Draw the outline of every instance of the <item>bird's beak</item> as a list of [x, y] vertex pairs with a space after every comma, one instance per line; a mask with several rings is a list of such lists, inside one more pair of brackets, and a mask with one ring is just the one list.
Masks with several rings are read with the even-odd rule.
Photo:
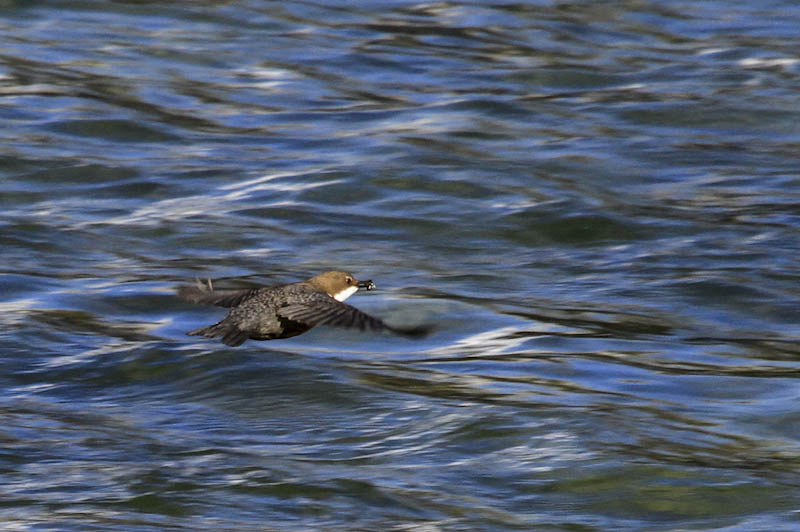
[[367, 291], [376, 289], [376, 285], [371, 280], [367, 280], [365, 281], [360, 281], [356, 284], [358, 288], [367, 290]]

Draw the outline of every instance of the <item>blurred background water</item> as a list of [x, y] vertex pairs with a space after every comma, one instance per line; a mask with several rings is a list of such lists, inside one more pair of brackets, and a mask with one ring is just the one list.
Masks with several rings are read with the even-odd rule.
[[[421, 530], [800, 530], [800, 302], [800, 54], [800, 11], [794, 2], [563, 1], [503, 2], [155, 2], [67, 0], [43, 2], [0, 1], [0, 442], [0, 527], [4, 530]], [[236, 349], [184, 333], [222, 318], [225, 310], [192, 306], [173, 297], [175, 285], [210, 276], [220, 288], [291, 282], [334, 267], [374, 280], [380, 289], [349, 301], [396, 325], [434, 324], [436, 331], [422, 340], [321, 328], [287, 341], [249, 342]]]

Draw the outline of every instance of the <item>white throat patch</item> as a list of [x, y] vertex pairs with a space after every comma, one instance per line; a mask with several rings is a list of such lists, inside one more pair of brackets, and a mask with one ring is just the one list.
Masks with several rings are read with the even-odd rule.
[[345, 300], [359, 290], [357, 286], [351, 286], [333, 295], [336, 300], [341, 302]]

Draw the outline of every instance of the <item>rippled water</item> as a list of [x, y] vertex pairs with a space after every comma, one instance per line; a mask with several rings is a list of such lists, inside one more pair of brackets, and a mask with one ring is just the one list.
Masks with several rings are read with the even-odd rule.
[[[629, 2], [439, 3], [102, 2], [3, 3], [0, 37], [0, 310], [0, 528], [7, 530], [789, 530], [800, 528], [800, 363], [800, 177], [800, 12], [792, 2]], [[433, 324], [435, 332], [422, 340], [320, 327], [298, 338], [230, 347], [184, 333], [219, 319], [225, 310], [189, 305], [173, 297], [175, 285], [211, 276], [219, 288], [296, 281], [333, 267], [375, 280], [379, 289], [348, 301], [396, 325]]]

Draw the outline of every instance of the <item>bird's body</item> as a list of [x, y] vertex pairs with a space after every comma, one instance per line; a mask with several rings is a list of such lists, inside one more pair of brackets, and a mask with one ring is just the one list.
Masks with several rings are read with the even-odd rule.
[[418, 329], [402, 330], [387, 326], [384, 322], [342, 302], [361, 288], [372, 291], [375, 287], [371, 280], [360, 282], [346, 272], [330, 271], [304, 281], [282, 285], [241, 290], [214, 290], [209, 280], [208, 285], [184, 286], [178, 289], [179, 296], [192, 302], [217, 305], [231, 309], [225, 318], [213, 325], [191, 331], [187, 335], [202, 335], [210, 338], [221, 337], [223, 343], [232, 346], [238, 346], [248, 339], [265, 340], [288, 338], [304, 333], [316, 325], [323, 324], [361, 329], [384, 330], [413, 335], [418, 334]]

